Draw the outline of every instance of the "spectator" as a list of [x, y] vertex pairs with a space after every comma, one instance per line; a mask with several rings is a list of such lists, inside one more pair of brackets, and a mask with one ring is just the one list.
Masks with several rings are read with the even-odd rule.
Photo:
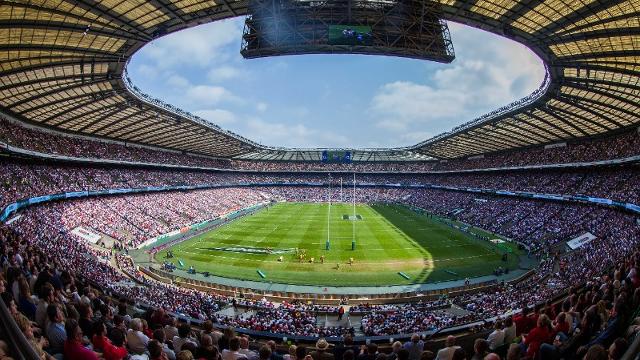
[[189, 324], [183, 323], [178, 328], [178, 336], [173, 338], [173, 346], [176, 351], [181, 351], [183, 345], [188, 342], [191, 343], [197, 347], [198, 343], [196, 339], [190, 336], [191, 332], [191, 328]]
[[219, 360], [220, 355], [217, 348], [213, 345], [213, 341], [211, 335], [204, 334], [201, 338], [201, 344], [196, 353], [195, 357], [200, 359], [213, 360]]
[[222, 350], [222, 360], [248, 360], [246, 356], [239, 352], [240, 346], [240, 339], [237, 337], [233, 337], [229, 339], [229, 349]]
[[93, 359], [98, 360], [98, 356], [92, 351], [83, 346], [83, 333], [76, 320], [70, 318], [65, 325], [65, 330], [68, 336], [68, 337], [64, 344], [64, 358], [67, 360], [91, 360]]
[[516, 338], [516, 333], [517, 333], [515, 324], [511, 316], [509, 316], [505, 319], [504, 338], [504, 343], [507, 344], [511, 344]]
[[263, 345], [259, 350], [259, 359], [262, 360], [267, 360], [271, 359], [272, 352], [270, 347], [266, 345]]
[[329, 352], [328, 353], [329, 344], [325, 339], [321, 338], [316, 343], [316, 350], [312, 351], [310, 354], [313, 359], [314, 360], [333, 360], [335, 359], [333, 354]]
[[174, 351], [171, 349], [169, 347], [166, 343], [165, 332], [164, 330], [160, 328], [161, 329], [156, 329], [153, 333], [153, 339], [157, 341], [160, 344], [165, 355], [168, 360], [175, 360], [176, 356]]
[[419, 334], [413, 334], [410, 341], [406, 342], [402, 347], [408, 351], [409, 351], [409, 360], [420, 360], [420, 357], [424, 349], [424, 342], [420, 338]]
[[64, 349], [64, 345], [67, 338], [64, 322], [64, 317], [59, 307], [51, 303], [47, 308], [47, 315], [49, 319], [49, 325], [47, 328], [46, 334], [49, 341], [49, 352], [53, 354], [62, 354]]
[[504, 332], [502, 323], [500, 320], [496, 320], [494, 327], [494, 331], [488, 335], [487, 341], [489, 344], [489, 349], [494, 351], [498, 348], [504, 344], [505, 333]]
[[245, 355], [249, 360], [257, 360], [258, 358], [258, 354], [257, 354], [253, 351], [249, 349], [249, 341], [248, 337], [244, 336], [239, 336], [241, 337], [238, 337], [240, 341], [240, 347], [239, 351], [240, 353]]
[[538, 318], [536, 327], [532, 330], [529, 334], [523, 335], [523, 344], [526, 346], [527, 350], [526, 352], [528, 356], [535, 357], [536, 354], [542, 343], [551, 343], [551, 336], [550, 321], [546, 315], [542, 314]]
[[459, 348], [460, 350], [460, 346], [455, 345], [456, 338], [454, 336], [450, 335], [446, 337], [446, 339], [444, 348], [439, 350], [436, 357], [437, 360], [453, 360], [454, 358], [454, 354]]
[[488, 341], [481, 338], [479, 338], [475, 340], [474, 345], [474, 354], [471, 358], [471, 360], [484, 360], [485, 357], [488, 353], [489, 347], [489, 343]]
[[142, 331], [142, 321], [138, 318], [133, 318], [130, 323], [130, 327], [131, 327], [127, 333], [126, 340], [129, 351], [133, 354], [141, 355], [146, 351], [149, 339]]
[[106, 346], [105, 350], [104, 355], [105, 360], [121, 360], [125, 358], [129, 355], [126, 346], [126, 336], [124, 331], [119, 328], [113, 328], [111, 335], [112, 347]]

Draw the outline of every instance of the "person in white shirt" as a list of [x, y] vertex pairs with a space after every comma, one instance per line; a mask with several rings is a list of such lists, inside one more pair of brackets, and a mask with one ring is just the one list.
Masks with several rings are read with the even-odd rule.
[[514, 322], [513, 321], [511, 316], [510, 316], [505, 320], [504, 337], [504, 342], [505, 344], [509, 344], [513, 342], [516, 337], [516, 326]]
[[494, 332], [490, 333], [487, 339], [489, 346], [490, 350], [495, 351], [496, 349], [504, 344], [505, 332], [504, 334], [502, 322], [501, 320], [496, 320], [494, 327]]
[[179, 326], [178, 331], [178, 336], [175, 336], [172, 340], [173, 347], [175, 352], [178, 353], [182, 350], [182, 346], [186, 343], [191, 343], [197, 347], [199, 346], [198, 341], [194, 338], [190, 336], [191, 329], [190, 324], [184, 323]]
[[128, 348], [131, 353], [136, 354], [142, 354], [146, 351], [149, 339], [142, 331], [142, 324], [141, 319], [137, 318], [133, 318], [130, 323], [131, 329], [127, 333], [126, 339]]
[[48, 305], [54, 302], [55, 298], [54, 290], [52, 286], [44, 285], [41, 290], [42, 294], [42, 298], [40, 298], [36, 309], [35, 318], [36, 322], [41, 329], [46, 329], [49, 323], [47, 315], [47, 309]]
[[246, 336], [242, 336], [240, 337], [239, 338], [240, 342], [240, 346], [239, 353], [243, 354], [250, 360], [257, 360], [259, 355], [255, 352], [249, 349], [249, 340]]
[[248, 360], [248, 358], [243, 354], [239, 352], [240, 346], [240, 340], [238, 337], [234, 337], [229, 340], [229, 349], [222, 350], [222, 360]]
[[171, 340], [176, 336], [178, 336], [178, 327], [177, 329], [178, 322], [177, 318], [170, 318], [172, 319], [170, 324], [165, 325], [164, 330], [166, 339], [171, 339]]
[[450, 335], [446, 338], [445, 344], [445, 348], [442, 349], [438, 351], [436, 358], [436, 360], [452, 360], [454, 354], [456, 350], [460, 348], [460, 346], [456, 346], [455, 343], [456, 338], [454, 336]]

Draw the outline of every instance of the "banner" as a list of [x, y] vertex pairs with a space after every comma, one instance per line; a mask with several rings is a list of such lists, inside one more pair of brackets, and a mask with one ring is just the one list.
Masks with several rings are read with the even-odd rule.
[[102, 236], [82, 227], [76, 227], [70, 232], [73, 234], [93, 244], [95, 244], [100, 240]]
[[590, 242], [595, 239], [596, 239], [596, 236], [588, 232], [567, 242], [567, 246], [573, 250], [577, 249]]

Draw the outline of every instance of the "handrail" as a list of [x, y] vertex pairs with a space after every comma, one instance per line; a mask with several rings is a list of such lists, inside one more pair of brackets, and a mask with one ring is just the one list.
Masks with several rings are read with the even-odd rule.
[[640, 333], [638, 333], [633, 341], [630, 345], [626, 352], [622, 356], [621, 360], [635, 360], [640, 358]]
[[0, 301], [0, 332], [5, 336], [8, 343], [12, 348], [14, 358], [19, 359], [39, 360], [40, 358], [22, 332], [9, 312], [3, 301]]

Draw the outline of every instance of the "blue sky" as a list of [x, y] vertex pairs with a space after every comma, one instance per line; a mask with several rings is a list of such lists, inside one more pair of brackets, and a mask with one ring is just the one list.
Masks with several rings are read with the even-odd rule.
[[130, 77], [137, 86], [147, 93], [198, 115], [205, 119], [265, 145], [295, 147], [388, 147], [412, 145], [456, 126], [528, 94], [539, 86], [544, 76], [543, 64], [538, 57], [522, 45], [486, 32], [454, 23], [449, 24], [457, 59], [449, 65], [426, 61], [380, 56], [348, 55], [320, 55], [286, 56], [246, 60], [239, 54], [242, 32], [243, 18], [236, 18], [192, 28], [157, 39], [136, 53], [129, 66]]

